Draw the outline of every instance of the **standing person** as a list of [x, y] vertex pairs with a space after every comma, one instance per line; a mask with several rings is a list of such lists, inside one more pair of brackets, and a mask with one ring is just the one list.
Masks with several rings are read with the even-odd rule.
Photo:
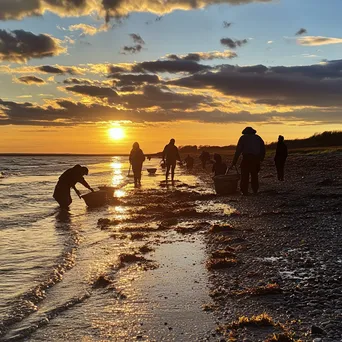
[[145, 160], [145, 156], [142, 150], [141, 150], [138, 142], [135, 142], [130, 153], [129, 160], [132, 166], [132, 168], [134, 176], [134, 180], [135, 186], [141, 185], [141, 179], [142, 167], [143, 163]]
[[168, 177], [171, 169], [171, 177], [172, 183], [174, 180], [174, 176], [176, 164], [177, 160], [181, 162], [181, 158], [180, 157], [178, 148], [175, 145], [175, 139], [171, 139], [168, 145], [165, 146], [162, 156], [163, 162], [166, 160], [166, 181], [168, 181]]
[[251, 127], [246, 127], [242, 132], [243, 135], [239, 139], [232, 165], [235, 166], [241, 154], [244, 156], [241, 163], [241, 177], [240, 188], [243, 195], [248, 195], [249, 179], [249, 175], [251, 175], [251, 183], [252, 189], [255, 194], [258, 192], [259, 186], [258, 174], [260, 170], [260, 162], [264, 161], [265, 155], [265, 146], [264, 142], [260, 136], [256, 135], [256, 131]]
[[278, 180], [280, 181], [284, 181], [284, 168], [285, 164], [288, 154], [288, 150], [286, 145], [284, 142], [284, 137], [280, 135], [279, 134], [278, 140], [275, 157], [274, 159], [277, 171]]
[[227, 169], [227, 165], [226, 164], [222, 162], [222, 158], [220, 154], [216, 154], [215, 152], [214, 157], [215, 163], [213, 164], [212, 171], [214, 174], [214, 176], [223, 175], [225, 175]]
[[201, 156], [200, 154], [199, 158], [201, 161], [203, 169], [207, 168], [206, 167], [207, 162], [211, 161], [210, 160], [210, 156], [209, 152], [205, 151], [202, 151]]
[[59, 203], [60, 207], [64, 209], [68, 209], [69, 205], [73, 202], [70, 194], [70, 189], [73, 188], [80, 199], [81, 197], [80, 192], [75, 188], [76, 183], [81, 183], [85, 187], [92, 191], [94, 191], [89, 185], [84, 178], [85, 175], [88, 175], [88, 168], [84, 167], [80, 165], [75, 165], [74, 167], [67, 170], [60, 176], [57, 184], [55, 188], [53, 196], [55, 200]]

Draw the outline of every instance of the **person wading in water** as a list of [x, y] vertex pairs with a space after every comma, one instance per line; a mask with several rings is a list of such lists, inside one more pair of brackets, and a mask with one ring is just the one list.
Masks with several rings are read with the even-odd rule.
[[57, 184], [55, 188], [53, 196], [55, 200], [59, 203], [60, 207], [67, 210], [69, 206], [72, 202], [71, 194], [70, 193], [70, 189], [73, 188], [80, 199], [82, 194], [75, 188], [76, 183], [81, 183], [85, 187], [93, 192], [95, 192], [86, 181], [84, 178], [85, 175], [88, 175], [88, 168], [84, 167], [80, 165], [75, 165], [74, 167], [67, 170], [60, 176]]

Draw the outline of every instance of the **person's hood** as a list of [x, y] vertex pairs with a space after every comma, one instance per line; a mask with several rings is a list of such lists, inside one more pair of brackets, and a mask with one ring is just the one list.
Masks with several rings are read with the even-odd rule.
[[246, 127], [242, 132], [242, 134], [256, 134], [257, 131], [255, 130], [251, 127]]

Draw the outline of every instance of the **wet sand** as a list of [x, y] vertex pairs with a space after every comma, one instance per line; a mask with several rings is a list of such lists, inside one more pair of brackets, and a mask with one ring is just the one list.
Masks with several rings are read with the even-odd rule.
[[[288, 160], [285, 183], [277, 182], [272, 159], [266, 159], [261, 174], [260, 195], [247, 197], [236, 195], [219, 197], [214, 194], [209, 173], [198, 168], [192, 172], [198, 179], [190, 184], [180, 180], [168, 189], [162, 181], [156, 189], [136, 189], [103, 217], [98, 211], [98, 242], [94, 241], [78, 252], [76, 266], [66, 272], [61, 282], [48, 291], [49, 302], [40, 304], [34, 315], [12, 327], [2, 340], [53, 341], [207, 341], [309, 341], [336, 342], [342, 340], [342, 278], [342, 242], [341, 217], [342, 181], [339, 170], [342, 164], [342, 154], [292, 155]], [[72, 299], [68, 298], [68, 287], [79, 275], [81, 269], [89, 269], [89, 277], [80, 279], [79, 294]], [[57, 307], [64, 292], [64, 304]], [[94, 261], [89, 266], [89, 253]]]

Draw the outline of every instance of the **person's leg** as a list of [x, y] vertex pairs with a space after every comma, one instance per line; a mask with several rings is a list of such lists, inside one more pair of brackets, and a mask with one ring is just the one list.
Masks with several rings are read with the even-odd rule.
[[166, 168], [167, 166], [166, 171], [166, 181], [167, 181], [169, 176], [171, 165], [172, 164], [167, 163]]
[[284, 173], [285, 161], [283, 161], [285, 160], [281, 161], [281, 163], [279, 167], [280, 168], [279, 173], [279, 179], [280, 181], [284, 181]]
[[174, 177], [176, 164], [175, 162], [173, 165], [172, 163], [171, 170], [171, 175], [172, 183], [174, 181]]
[[256, 160], [255, 160], [251, 162], [251, 166], [250, 170], [251, 174], [251, 183], [252, 189], [255, 194], [258, 192], [259, 186], [258, 174], [260, 170], [260, 162]]
[[241, 163], [241, 174], [240, 189], [243, 194], [246, 195], [248, 194], [249, 174], [248, 162], [245, 160], [244, 160]]
[[281, 172], [279, 160], [278, 159], [275, 163], [276, 168], [277, 172], [277, 177], [279, 181], [281, 177], [281, 175], [280, 177]]

